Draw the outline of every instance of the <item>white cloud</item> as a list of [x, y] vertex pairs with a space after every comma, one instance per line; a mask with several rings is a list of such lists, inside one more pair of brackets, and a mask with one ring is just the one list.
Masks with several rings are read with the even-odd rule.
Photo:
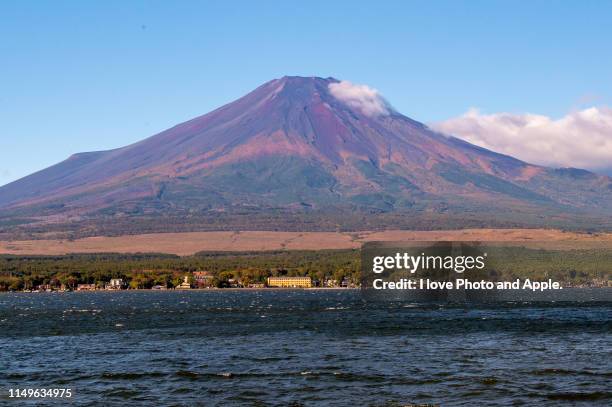
[[351, 107], [359, 110], [364, 114], [368, 116], [389, 115], [389, 107], [387, 103], [377, 90], [364, 85], [354, 84], [348, 81], [343, 81], [329, 84], [330, 93], [336, 98]]
[[476, 109], [471, 109], [461, 116], [430, 125], [435, 130], [462, 138], [472, 143], [494, 151], [509, 155], [531, 163], [556, 167], [571, 167], [584, 168], [596, 171], [610, 170], [612, 166], [612, 107], [592, 107], [583, 110], [572, 112], [561, 118], [556, 120], [546, 116], [533, 114], [513, 114], [507, 113], [483, 114]]

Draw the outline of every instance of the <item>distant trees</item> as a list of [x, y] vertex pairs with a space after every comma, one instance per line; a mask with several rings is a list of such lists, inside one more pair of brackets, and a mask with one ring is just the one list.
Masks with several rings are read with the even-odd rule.
[[[69, 289], [75, 289], [78, 284], [88, 283], [102, 286], [113, 278], [121, 278], [132, 288], [150, 288], [156, 285], [171, 288], [181, 284], [185, 275], [190, 276], [190, 283], [195, 285], [191, 271], [207, 271], [213, 276], [211, 284], [217, 287], [228, 287], [231, 280], [240, 281], [243, 285], [264, 283], [269, 276], [308, 276], [322, 283], [327, 279], [341, 282], [345, 279], [357, 284], [360, 278], [360, 250], [320, 250], [313, 251], [225, 252], [205, 252], [186, 257], [161, 254], [89, 254], [58, 256], [26, 256], [0, 255], [0, 291], [31, 289], [43, 284], [49, 284], [55, 287], [62, 285]], [[569, 281], [573, 283], [582, 283], [596, 279], [604, 280], [609, 278], [610, 270], [601, 266], [612, 264], [612, 250], [575, 250], [562, 252], [517, 248], [489, 248], [489, 259], [500, 258], [515, 259], [490, 264], [489, 279], [538, 278], [547, 276], [558, 281]]]
[[0, 291], [13, 291], [20, 290], [24, 289], [24, 283], [23, 279], [15, 276], [0, 276]]
[[79, 278], [78, 276], [71, 273], [67, 273], [63, 272], [55, 276], [57, 280], [62, 285], [70, 289], [74, 289], [77, 285], [79, 282]]
[[173, 276], [171, 273], [167, 273], [161, 272], [163, 273], [156, 273], [153, 280], [153, 285], [158, 286], [169, 288], [176, 286], [173, 282]]
[[153, 278], [150, 277], [142, 273], [135, 273], [137, 274], [133, 274], [129, 283], [129, 287], [133, 289], [138, 289], [151, 288], [153, 285]]
[[348, 269], [357, 274], [359, 269], [359, 252], [355, 250], [324, 250], [322, 251], [282, 251], [260, 252], [208, 252], [186, 257], [161, 254], [86, 254], [59, 256], [26, 256], [0, 255], [0, 290], [20, 290], [46, 284], [56, 287], [63, 286], [68, 289], [75, 289], [78, 284], [95, 284], [101, 288], [113, 278], [121, 278], [132, 288], [150, 288], [156, 285], [171, 288], [181, 284], [185, 275], [190, 276], [190, 283], [195, 285], [190, 272], [205, 270], [213, 276], [211, 284], [218, 287], [227, 287], [232, 279], [244, 285], [264, 283], [270, 275], [309, 275], [315, 279], [321, 280], [332, 275], [337, 268]]

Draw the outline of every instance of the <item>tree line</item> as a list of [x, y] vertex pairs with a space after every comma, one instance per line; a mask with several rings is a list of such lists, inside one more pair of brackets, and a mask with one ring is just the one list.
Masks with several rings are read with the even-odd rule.
[[[171, 288], [180, 284], [185, 276], [195, 271], [207, 271], [213, 276], [212, 285], [219, 287], [227, 286], [229, 281], [238, 280], [244, 285], [255, 283], [264, 283], [269, 276], [308, 276], [317, 281], [333, 280], [340, 282], [345, 279], [359, 285], [361, 261], [360, 251], [356, 249], [341, 250], [244, 252], [202, 252], [186, 257], [161, 253], [109, 254], [75, 254], [60, 256], [34, 256], [0, 255], [0, 291], [32, 289], [40, 285], [63, 286], [73, 289], [79, 284], [94, 284], [102, 286], [113, 278], [121, 278], [132, 288], [150, 288], [157, 285]], [[602, 285], [608, 284], [612, 275], [612, 249], [577, 250], [548, 250], [519, 247], [489, 247], [488, 251], [487, 278], [491, 280], [513, 280], [517, 278], [546, 279], [575, 284], [588, 284], [592, 282]]]
[[157, 285], [172, 288], [181, 283], [184, 276], [195, 271], [206, 271], [213, 275], [213, 285], [224, 287], [231, 279], [240, 280], [243, 284], [262, 283], [270, 276], [309, 276], [318, 281], [329, 279], [340, 281], [346, 278], [354, 282], [359, 282], [360, 259], [359, 250], [322, 250], [316, 251], [224, 252], [202, 252], [192, 256], [183, 257], [158, 253], [136, 254], [76, 254], [60, 256], [30, 256], [0, 255], [0, 291], [31, 289], [41, 285], [64, 286], [73, 290], [78, 284], [94, 284], [102, 286], [113, 278], [121, 278], [132, 288], [150, 288]]

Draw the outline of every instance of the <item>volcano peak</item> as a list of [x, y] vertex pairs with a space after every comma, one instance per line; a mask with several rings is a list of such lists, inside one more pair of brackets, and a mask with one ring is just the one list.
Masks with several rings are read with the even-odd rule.
[[476, 208], [495, 214], [533, 214], [534, 219], [547, 212], [580, 211], [587, 208], [612, 214], [612, 185], [609, 178], [594, 175], [575, 180], [564, 173], [529, 164], [429, 130], [426, 126], [395, 112], [376, 89], [333, 78], [285, 76], [265, 83], [238, 100], [134, 144], [114, 150], [76, 155], [63, 162], [0, 188], [0, 213], [63, 219], [105, 219], [132, 214], [136, 217], [147, 215], [182, 216], [195, 213], [204, 218], [215, 213], [236, 213], [248, 206], [249, 211], [260, 215], [275, 211], [331, 213], [409, 213], [418, 217], [434, 213], [455, 213]]

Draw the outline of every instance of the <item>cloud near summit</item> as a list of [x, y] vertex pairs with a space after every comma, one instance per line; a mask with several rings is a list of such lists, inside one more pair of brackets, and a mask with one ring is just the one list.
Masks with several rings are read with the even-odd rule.
[[389, 108], [387, 103], [377, 90], [365, 85], [354, 84], [348, 81], [343, 81], [329, 84], [329, 91], [334, 97], [351, 107], [359, 110], [364, 114], [371, 117], [389, 114]]
[[532, 114], [517, 114], [505, 113], [483, 114], [476, 109], [471, 109], [461, 116], [444, 121], [432, 124], [432, 128], [440, 132], [456, 136], [488, 149], [515, 157], [531, 163], [556, 167], [572, 167], [583, 168], [595, 171], [611, 173], [612, 167], [612, 107], [592, 107], [583, 110], [572, 112], [558, 119], [553, 119], [547, 116]]

